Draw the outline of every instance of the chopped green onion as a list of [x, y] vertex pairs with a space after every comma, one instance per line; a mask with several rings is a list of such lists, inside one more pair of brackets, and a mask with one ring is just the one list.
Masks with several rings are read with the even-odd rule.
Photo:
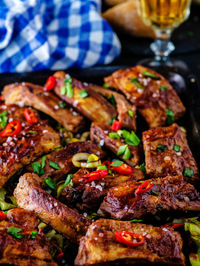
[[65, 95], [66, 93], [66, 87], [64, 86], [65, 87], [61, 87], [60, 92], [61, 95]]
[[157, 79], [155, 80], [160, 79], [160, 77], [156, 75], [146, 71], [143, 71], [142, 74], [147, 77], [149, 77], [153, 79]]
[[72, 98], [74, 93], [73, 87], [72, 87], [71, 83], [67, 83], [66, 86], [66, 95], [68, 98]]
[[50, 167], [55, 168], [53, 169], [59, 170], [60, 168], [59, 164], [52, 161], [49, 161], [49, 163]]
[[107, 170], [107, 167], [105, 165], [101, 165], [97, 167], [97, 170]]
[[113, 132], [110, 132], [109, 135], [110, 138], [113, 139], [120, 139], [120, 137], [117, 133]]
[[44, 155], [41, 159], [41, 167], [44, 168], [45, 167], [46, 155]]
[[99, 217], [97, 213], [92, 213], [88, 215], [87, 214], [87, 219], [91, 220], [96, 219]]
[[134, 131], [131, 131], [131, 133], [126, 130], [123, 130], [123, 137], [125, 141], [125, 143], [130, 145], [137, 146], [140, 144], [140, 140], [137, 136]]
[[128, 110], [128, 113], [131, 118], [132, 116], [133, 118], [134, 114], [132, 110]]
[[65, 79], [64, 82], [65, 84], [72, 83], [72, 79], [73, 78], [69, 77]]
[[180, 150], [180, 146], [178, 145], [174, 145], [173, 149], [175, 150], [173, 151], [179, 152]]
[[18, 233], [22, 230], [21, 228], [17, 228], [13, 226], [12, 226], [8, 228], [7, 233], [14, 237], [18, 239], [20, 239], [24, 238], [24, 235]]
[[123, 162], [119, 160], [114, 160], [116, 161], [112, 162], [111, 166], [116, 167], [120, 166], [125, 162]]
[[164, 86], [160, 86], [160, 90], [164, 91], [168, 90], [168, 87]]
[[27, 134], [37, 134], [37, 131], [34, 131], [31, 130], [27, 131]]
[[39, 162], [35, 162], [33, 163], [32, 164], [33, 172], [37, 174], [39, 176], [43, 175], [45, 173], [41, 166]]
[[156, 150], [160, 152], [164, 152], [166, 149], [166, 145], [162, 145], [161, 144], [157, 145], [157, 146]]
[[38, 233], [38, 231], [34, 230], [36, 231], [32, 231], [31, 234], [31, 239], [35, 239]]
[[137, 169], [139, 169], [145, 173], [146, 172], [145, 163], [143, 162], [142, 164], [135, 167]]
[[77, 94], [82, 98], [85, 98], [89, 96], [88, 92], [84, 89], [82, 90]]
[[[60, 108], [64, 109], [65, 107], [66, 109], [67, 104], [65, 102], [61, 101], [59, 103]], [[65, 94], [65, 93], [64, 92], [64, 94]]]
[[8, 120], [7, 113], [8, 115], [8, 111], [3, 111], [5, 112], [0, 113], [0, 128], [3, 129], [5, 128]]
[[132, 78], [130, 79], [131, 81], [137, 88], [142, 89], [146, 89], [139, 83], [138, 78]]
[[185, 168], [183, 172], [183, 176], [188, 177], [192, 177], [194, 173], [194, 170], [193, 169]]
[[173, 111], [169, 109], [166, 109], [167, 121], [168, 125], [170, 125], [174, 123], [175, 119], [175, 117]]
[[112, 117], [109, 124], [112, 125], [115, 119], [116, 121], [116, 118], [114, 117]]
[[122, 158], [125, 160], [126, 160], [130, 159], [131, 155], [131, 153], [129, 147], [127, 146], [125, 150], [124, 154]]
[[63, 185], [63, 190], [65, 186], [70, 185], [72, 188], [73, 184], [73, 180], [72, 182], [73, 178], [73, 175], [72, 174], [68, 174], [64, 184]]
[[134, 219], [129, 222], [133, 223], [139, 223], [143, 221], [142, 219]]
[[109, 83], [104, 83], [103, 86], [105, 88], [109, 88], [110, 87]]
[[107, 98], [110, 103], [115, 107], [116, 107], [116, 104], [115, 99], [113, 95], [113, 93], [111, 96]]
[[43, 182], [49, 187], [54, 190], [55, 188], [56, 190], [56, 185], [54, 181], [49, 177], [43, 180]]
[[125, 153], [126, 147], [127, 149], [128, 145], [123, 145], [121, 146], [120, 146], [117, 152], [117, 156], [119, 156]]

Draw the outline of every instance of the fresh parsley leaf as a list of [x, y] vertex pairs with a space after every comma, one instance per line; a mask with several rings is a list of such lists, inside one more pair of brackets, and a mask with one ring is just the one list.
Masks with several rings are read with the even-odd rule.
[[24, 238], [24, 235], [18, 233], [22, 230], [21, 228], [17, 228], [17, 227], [12, 226], [8, 228], [7, 233], [14, 237], [18, 239], [20, 239]]
[[89, 96], [88, 92], [84, 89], [82, 90], [77, 94], [82, 98], [85, 98]]
[[43, 180], [43, 182], [49, 187], [54, 190], [56, 189], [56, 183], [49, 177]]
[[173, 111], [169, 109], [166, 109], [167, 121], [168, 125], [170, 125], [174, 123], [175, 119], [175, 117]]
[[55, 168], [53, 169], [59, 170], [60, 168], [59, 164], [52, 161], [49, 161], [49, 163], [50, 167]]
[[112, 162], [111, 166], [117, 167], [123, 165], [121, 164], [125, 163], [119, 160], [114, 160], [116, 161]]
[[45, 173], [41, 166], [39, 162], [35, 162], [33, 163], [32, 164], [33, 172], [37, 174], [39, 176], [43, 175]]

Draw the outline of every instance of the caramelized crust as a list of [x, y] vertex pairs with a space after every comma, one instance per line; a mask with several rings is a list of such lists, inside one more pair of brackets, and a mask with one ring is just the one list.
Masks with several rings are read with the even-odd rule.
[[[135, 264], [140, 265], [144, 264], [149, 265], [185, 265], [185, 260], [182, 251], [182, 241], [179, 233], [169, 229], [157, 227], [153, 227], [152, 225], [148, 225], [123, 221], [118, 221], [106, 219], [99, 219], [99, 220], [91, 224], [87, 232], [85, 237], [81, 238], [78, 254], [75, 260], [75, 266], [98, 265], [122, 265], [127, 264], [131, 265]], [[119, 231], [122, 231], [140, 234], [144, 237], [145, 243], [142, 245], [134, 247], [130, 247], [116, 241], [115, 232]]]
[[0, 141], [0, 189], [7, 182], [12, 175], [13, 175], [20, 169], [24, 166], [29, 164], [42, 155], [50, 152], [55, 149], [55, 147], [60, 145], [60, 141], [59, 134], [55, 132], [52, 128], [48, 126], [45, 121], [40, 123], [31, 125], [24, 128], [21, 132], [16, 135], [12, 137], [6, 137], [2, 138], [2, 144]]
[[[186, 180], [192, 181], [198, 179], [198, 170], [197, 165], [189, 147], [187, 141], [185, 132], [176, 124], [174, 124], [168, 127], [161, 127], [153, 129], [143, 132], [143, 142], [145, 153], [146, 173], [153, 177], [157, 177], [169, 175], [183, 175], [186, 168], [193, 170], [194, 174], [190, 177], [185, 176]], [[159, 150], [159, 145], [163, 145], [163, 151]], [[176, 151], [176, 146], [180, 148], [180, 151]]]
[[[92, 141], [99, 145], [103, 146], [104, 145], [114, 153], [117, 154], [117, 152], [120, 146], [127, 144], [125, 143], [121, 141], [123, 140], [113, 139], [109, 137], [109, 133], [113, 132], [110, 126], [107, 126], [100, 123], [92, 123], [90, 130], [90, 137]], [[126, 159], [124, 160], [121, 155], [120, 158], [122, 159], [128, 164], [133, 167], [137, 165], [139, 162], [140, 160], [141, 148], [140, 144], [139, 146], [128, 145], [131, 155], [130, 159]]]
[[[155, 127], [165, 125], [167, 121], [167, 117], [166, 110], [168, 109], [172, 111], [174, 115], [175, 120], [179, 119], [183, 114], [185, 112], [185, 108], [182, 103], [176, 92], [169, 83], [163, 76], [151, 69], [139, 65], [134, 67], [126, 69], [122, 69], [118, 70], [111, 75], [104, 79], [110, 86], [122, 91], [131, 102], [136, 105], [138, 110], [144, 117], [146, 121], [150, 127]], [[155, 78], [152, 78], [145, 75], [145, 71], [155, 76]], [[132, 79], [136, 79], [137, 83], [139, 83], [138, 87]]]
[[64, 109], [59, 106], [60, 99], [55, 95], [51, 92], [45, 92], [42, 86], [36, 85], [29, 83], [16, 83], [5, 86], [2, 93], [5, 99], [6, 104], [17, 104], [21, 106], [31, 106], [38, 110], [43, 112], [50, 116], [57, 121], [62, 125], [68, 130], [73, 132], [77, 132], [81, 128], [84, 126], [84, 118], [80, 115], [75, 112], [68, 107], [64, 108]]
[[154, 215], [158, 212], [164, 210], [196, 211], [200, 211], [200, 196], [194, 186], [184, 181], [182, 176], [168, 176], [164, 178], [156, 178], [151, 180], [147, 180], [154, 186], [148, 191], [144, 192], [140, 194], [134, 194], [139, 185], [141, 185], [141, 182], [134, 182], [132, 181], [120, 184], [120, 185], [110, 189], [108, 193], [100, 207], [101, 213], [109, 216], [115, 219], [119, 219], [130, 220], [136, 218], [140, 218], [149, 213]]
[[[57, 79], [57, 84], [55, 88], [55, 92], [59, 97], [72, 106], [78, 111], [90, 120], [94, 121], [98, 121], [108, 125], [112, 117], [116, 117], [117, 114], [115, 108], [99, 94], [89, 87], [87, 83], [83, 83], [73, 78], [72, 85], [74, 94], [72, 98], [67, 97], [66, 95], [62, 95], [61, 92], [61, 88], [65, 86], [64, 81], [67, 76], [64, 72], [57, 72], [54, 74]], [[82, 90], [86, 90], [88, 94], [88, 97], [82, 98], [79, 94]]]
[[[84, 142], [76, 142], [68, 144], [67, 146], [60, 150], [56, 151], [54, 151], [46, 156], [45, 163], [45, 167], [43, 168], [45, 173], [39, 177], [43, 179], [49, 177], [56, 181], [63, 177], [66, 177], [67, 174], [75, 170], [77, 168], [73, 165], [72, 160], [72, 156], [78, 153], [86, 153], [93, 154], [97, 155], [100, 159], [104, 157], [105, 155], [103, 151], [95, 144], [90, 142], [91, 141], [88, 141]], [[49, 161], [52, 161], [58, 164], [59, 164], [60, 169], [57, 169], [59, 170], [53, 168], [49, 165]], [[27, 167], [27, 171], [33, 172], [32, 164]], [[41, 163], [41, 157], [38, 161]]]
[[50, 225], [56, 230], [61, 233], [72, 242], [79, 242], [80, 237], [85, 235], [87, 228], [90, 223], [85, 217], [81, 215], [75, 210], [69, 208], [55, 199], [48, 193], [41, 188], [42, 184], [42, 180], [35, 174], [28, 173], [20, 177], [19, 182], [14, 192], [14, 194], [17, 200], [17, 204], [22, 208], [31, 211], [35, 212], [41, 220]]

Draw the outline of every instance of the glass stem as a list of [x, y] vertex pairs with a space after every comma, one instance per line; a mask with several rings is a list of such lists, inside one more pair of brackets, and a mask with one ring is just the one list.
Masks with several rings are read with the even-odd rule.
[[163, 30], [165, 31], [160, 30], [156, 30], [156, 40], [152, 43], [150, 47], [152, 51], [153, 51], [155, 55], [155, 59], [158, 63], [163, 64], [161, 63], [166, 63], [167, 60], [168, 62], [169, 56], [169, 55], [175, 48], [174, 44], [170, 41], [171, 34], [171, 30]]

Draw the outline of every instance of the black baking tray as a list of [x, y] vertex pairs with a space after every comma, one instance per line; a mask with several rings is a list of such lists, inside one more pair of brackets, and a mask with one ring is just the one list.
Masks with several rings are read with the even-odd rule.
[[[200, 85], [195, 75], [191, 71], [187, 70], [182, 70], [180, 73], [175, 70], [164, 67], [156, 70], [164, 75], [170, 82], [178, 93], [186, 107], [186, 112], [183, 118], [177, 122], [178, 124], [186, 128], [188, 137], [189, 145], [196, 160], [200, 170], [200, 102]], [[120, 68], [126, 68], [131, 66], [125, 65], [116, 65], [114, 66], [102, 66], [85, 69], [73, 69], [65, 71], [74, 77], [82, 81], [94, 83], [101, 85], [103, 84], [103, 78], [109, 75], [115, 71]], [[16, 82], [29, 82], [42, 85], [46, 82], [47, 78], [56, 71], [39, 71], [32, 73], [25, 73], [15, 74], [17, 73], [0, 74], [0, 93], [5, 85]], [[77, 247], [73, 246], [67, 252], [65, 259], [65, 262], [61, 265], [73, 265], [73, 261], [77, 251]]]

